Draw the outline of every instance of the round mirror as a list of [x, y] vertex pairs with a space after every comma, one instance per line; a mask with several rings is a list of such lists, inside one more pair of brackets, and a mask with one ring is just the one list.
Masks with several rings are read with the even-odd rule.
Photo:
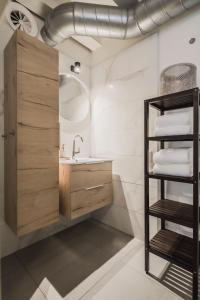
[[83, 82], [80, 79], [73, 75], [69, 74], [60, 74], [60, 84], [59, 95], [60, 113], [61, 117], [68, 121], [77, 123], [81, 122], [86, 119], [90, 110], [89, 92], [87, 88]]

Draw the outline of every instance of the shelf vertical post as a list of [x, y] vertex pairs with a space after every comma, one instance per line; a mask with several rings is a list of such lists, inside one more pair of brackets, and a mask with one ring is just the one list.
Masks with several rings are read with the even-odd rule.
[[194, 137], [193, 146], [193, 181], [194, 179], [193, 188], [193, 240], [194, 248], [193, 246], [194, 251], [193, 272], [193, 300], [198, 300], [198, 281], [199, 259], [199, 93], [198, 89], [194, 89], [193, 102], [193, 128], [194, 132], [193, 133]]
[[[161, 200], [165, 199], [165, 181], [163, 180], [161, 180], [161, 187], [160, 185], [161, 191], [160, 189], [161, 195]], [[165, 220], [163, 219], [161, 219], [161, 229], [165, 229]], [[161, 149], [164, 149], [165, 145], [164, 147], [164, 141], [161, 141], [161, 145], [160, 143]], [[164, 111], [161, 111], [161, 115], [164, 115]]]
[[145, 221], [144, 219], [145, 225], [145, 269], [146, 273], [149, 273], [149, 176], [148, 178], [149, 170], [149, 142], [148, 138], [149, 134], [149, 102], [145, 100], [144, 105], [144, 186], [145, 212]]

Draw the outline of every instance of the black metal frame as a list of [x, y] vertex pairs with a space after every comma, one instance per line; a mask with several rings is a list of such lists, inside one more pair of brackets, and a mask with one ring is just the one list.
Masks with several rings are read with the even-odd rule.
[[[149, 231], [149, 218], [150, 214], [149, 209], [149, 179], [151, 178], [160, 180], [160, 189], [161, 199], [165, 199], [165, 182], [166, 180], [170, 181], [185, 182], [193, 185], [193, 237], [192, 241], [193, 245], [193, 263], [191, 267], [191, 270], [193, 274], [193, 300], [198, 300], [198, 288], [199, 254], [199, 149], [199, 99], [199, 88], [193, 89], [169, 95], [159, 97], [147, 100], [144, 103], [144, 185], [145, 207], [145, 272], [151, 276], [153, 275], [149, 272], [149, 254], [153, 252], [150, 248]], [[163, 149], [166, 141], [193, 141], [193, 177], [167, 176], [149, 174], [149, 145], [150, 141], [159, 141], [161, 149]], [[150, 106], [151, 106], [159, 110], [161, 115], [163, 115], [165, 111], [180, 108], [193, 107], [193, 134], [189, 135], [164, 137], [149, 137], [149, 120]], [[161, 218], [161, 229], [165, 229], [165, 219]], [[155, 254], [166, 259], [166, 257], [161, 253], [153, 251]], [[176, 260], [172, 259], [168, 260], [176, 264]]]

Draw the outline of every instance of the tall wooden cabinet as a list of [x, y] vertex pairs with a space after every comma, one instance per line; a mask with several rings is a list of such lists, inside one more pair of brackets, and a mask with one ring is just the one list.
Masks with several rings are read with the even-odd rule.
[[59, 113], [59, 94], [58, 71], [58, 51], [50, 48], [38, 40], [20, 31], [16, 31], [7, 46], [4, 53], [5, 85], [5, 154], [5, 219], [7, 223], [15, 233], [19, 236], [23, 235], [58, 221], [59, 213]]

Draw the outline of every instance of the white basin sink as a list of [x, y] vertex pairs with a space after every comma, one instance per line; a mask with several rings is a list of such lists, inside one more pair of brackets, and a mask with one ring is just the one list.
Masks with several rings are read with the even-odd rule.
[[88, 164], [97, 163], [101, 163], [105, 161], [111, 161], [110, 159], [106, 159], [94, 158], [80, 158], [78, 157], [74, 159], [70, 159], [60, 158], [59, 162], [61, 163], [59, 164]]

